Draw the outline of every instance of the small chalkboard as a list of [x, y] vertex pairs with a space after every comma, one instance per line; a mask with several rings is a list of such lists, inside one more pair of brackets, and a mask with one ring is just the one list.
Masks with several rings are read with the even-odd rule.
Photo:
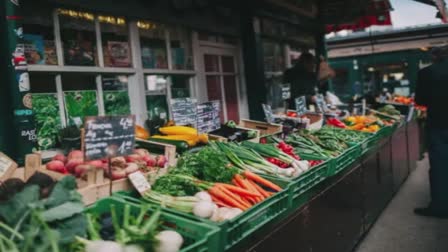
[[274, 123], [274, 117], [271, 106], [270, 105], [262, 104], [263, 112], [264, 110], [265, 118], [267, 123]]
[[92, 160], [132, 154], [134, 148], [135, 138], [135, 115], [130, 115], [128, 116], [110, 116], [86, 117], [84, 121], [83, 148], [86, 160]]
[[7, 180], [14, 172], [17, 167], [17, 165], [14, 161], [4, 154], [5, 153], [0, 152], [0, 183], [3, 181]]
[[295, 101], [296, 111], [298, 115], [302, 115], [306, 113], [307, 111], [306, 98], [305, 96], [301, 96], [295, 99]]
[[220, 129], [221, 125], [220, 114], [220, 101], [211, 101], [207, 102], [201, 103], [197, 105], [197, 120], [196, 127], [198, 131], [198, 133], [208, 133], [215, 130]]
[[196, 99], [188, 98], [178, 98], [174, 99], [171, 99], [170, 103], [173, 117], [173, 119], [176, 125], [194, 125], [196, 122], [196, 113], [197, 113], [196, 109], [197, 101]]

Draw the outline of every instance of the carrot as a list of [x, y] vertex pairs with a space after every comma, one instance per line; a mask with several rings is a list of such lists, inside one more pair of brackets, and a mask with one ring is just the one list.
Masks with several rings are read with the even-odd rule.
[[223, 187], [224, 187], [230, 191], [235, 194], [237, 194], [243, 197], [248, 197], [246, 196], [255, 197], [259, 197], [260, 195], [259, 193], [255, 191], [251, 191], [243, 189], [239, 187], [228, 184], [220, 183], [217, 184]]
[[278, 192], [282, 190], [282, 188], [281, 188], [275, 184], [253, 173], [249, 171], [244, 171], [243, 174], [244, 176], [253, 181], [261, 184]]
[[244, 202], [241, 198], [241, 197], [233, 193], [226, 188], [222, 186], [218, 185], [216, 185], [219, 189], [220, 190], [224, 193], [229, 197], [241, 204], [249, 208], [250, 206], [251, 208], [251, 204]]
[[226, 207], [231, 208], [233, 207], [223, 202], [219, 199], [216, 197], [212, 195], [211, 194], [212, 201], [216, 204], [221, 207]]
[[220, 200], [224, 203], [232, 207], [236, 207], [242, 209], [240, 210], [245, 210], [248, 208], [233, 199], [229, 197], [219, 189], [220, 188], [215, 186], [211, 188], [207, 191], [213, 196], [214, 196]]
[[263, 194], [259, 193], [257, 189], [252, 185], [250, 180], [246, 179], [242, 181], [246, 184], [246, 186], [247, 188], [253, 192], [255, 192], [259, 194], [260, 195], [256, 198], [254, 199], [258, 202], [257, 203], [262, 201], [266, 198], [265, 197]]
[[243, 182], [244, 178], [240, 175], [238, 174], [234, 176], [234, 179], [239, 187], [246, 189], [245, 187], [245, 183]]
[[264, 197], [262, 198], [268, 198], [270, 196], [268, 192], [267, 192], [257, 184], [253, 181], [252, 180], [248, 180], [249, 183]]

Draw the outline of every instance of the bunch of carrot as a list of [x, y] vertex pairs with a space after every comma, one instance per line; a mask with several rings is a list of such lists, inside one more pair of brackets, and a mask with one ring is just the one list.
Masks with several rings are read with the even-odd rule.
[[249, 171], [245, 171], [240, 174], [235, 175], [232, 181], [233, 185], [221, 183], [215, 183], [208, 191], [211, 196], [213, 201], [220, 207], [235, 207], [244, 211], [274, 194], [274, 193], [263, 189], [262, 186], [270, 189], [273, 191], [278, 192], [282, 190], [279, 186]]

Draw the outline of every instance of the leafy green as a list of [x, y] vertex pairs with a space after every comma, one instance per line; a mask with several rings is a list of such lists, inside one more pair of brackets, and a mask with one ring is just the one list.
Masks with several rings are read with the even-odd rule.
[[191, 180], [185, 179], [176, 175], [168, 174], [162, 176], [158, 178], [152, 187], [152, 190], [156, 191], [160, 193], [169, 195], [174, 196], [190, 196], [202, 190], [199, 186]]
[[51, 208], [60, 205], [69, 201], [82, 202], [82, 198], [80, 194], [75, 191], [77, 186], [75, 177], [71, 176], [65, 176], [57, 183], [49, 196], [45, 201], [45, 205], [47, 208]]
[[231, 164], [227, 158], [224, 153], [211, 147], [205, 147], [197, 153], [191, 154], [187, 154], [181, 157], [178, 161], [177, 168], [172, 171], [179, 174], [184, 174], [192, 176], [204, 181], [213, 182], [217, 182], [230, 183], [234, 177], [239, 171]]
[[31, 205], [36, 204], [39, 200], [39, 187], [35, 185], [26, 187], [22, 192], [17, 193], [15, 196], [5, 203], [0, 206], [0, 217], [8, 224], [13, 225], [18, 222], [21, 217], [27, 212]]
[[42, 217], [44, 221], [48, 222], [52, 222], [57, 220], [61, 220], [69, 218], [76, 214], [82, 213], [84, 209], [84, 205], [80, 202], [67, 202], [57, 206], [56, 206], [47, 210], [43, 212], [42, 213]]

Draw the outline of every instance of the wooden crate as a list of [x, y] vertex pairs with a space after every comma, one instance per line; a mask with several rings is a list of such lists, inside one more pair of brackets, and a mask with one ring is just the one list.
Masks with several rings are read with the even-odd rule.
[[242, 119], [239, 124], [242, 127], [250, 129], [257, 130], [260, 132], [260, 136], [270, 135], [274, 134], [281, 133], [284, 127], [280, 124], [276, 124], [274, 123], [270, 124], [265, 122]]

